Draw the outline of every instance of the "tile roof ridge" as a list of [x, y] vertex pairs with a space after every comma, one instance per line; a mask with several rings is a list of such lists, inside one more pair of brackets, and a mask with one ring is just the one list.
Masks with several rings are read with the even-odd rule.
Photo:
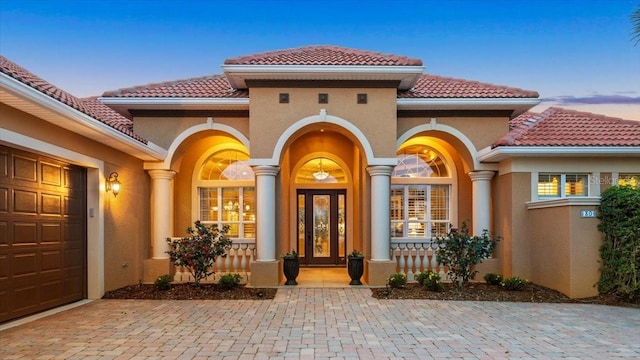
[[[319, 50], [319, 51], [326, 50], [340, 52], [346, 55], [366, 56], [392, 59], [395, 61], [402, 61], [407, 63], [397, 66], [423, 66], [422, 59], [413, 58], [406, 56], [360, 49], [328, 44], [329, 45], [308, 45], [290, 48], [286, 48], [239, 56], [225, 59], [224, 65], [247, 65], [246, 63], [254, 60], [258, 60], [271, 57], [285, 56], [293, 54], [303, 54], [308, 51]], [[285, 64], [276, 64], [286, 66]]]
[[[139, 91], [153, 88], [157, 88], [187, 83], [194, 82], [204, 81], [212, 79], [224, 79], [226, 82], [226, 77], [222, 74], [211, 74], [207, 75], [182, 79], [172, 80], [167, 81], [155, 82], [127, 87], [120, 88], [115, 90], [109, 90], [104, 92], [101, 96], [104, 97], [116, 97], [120, 95], [132, 93]], [[237, 90], [232, 88], [229, 83], [229, 90]]]
[[636, 126], [640, 126], [640, 121], [626, 119], [619, 117], [601, 114], [586, 111], [556, 107], [551, 107], [548, 109], [554, 109], [561, 113], [574, 115], [586, 117], [591, 120], [595, 120], [614, 121], [618, 123], [622, 123], [631, 125]]

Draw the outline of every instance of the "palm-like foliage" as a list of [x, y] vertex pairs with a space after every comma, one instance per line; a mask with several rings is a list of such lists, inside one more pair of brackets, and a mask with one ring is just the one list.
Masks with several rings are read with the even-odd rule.
[[632, 24], [633, 27], [631, 41], [635, 41], [634, 46], [640, 43], [640, 4], [639, 2], [637, 9], [632, 13], [630, 17]]

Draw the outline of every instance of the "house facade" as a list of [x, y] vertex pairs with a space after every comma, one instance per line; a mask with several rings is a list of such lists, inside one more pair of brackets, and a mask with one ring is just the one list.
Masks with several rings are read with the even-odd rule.
[[[0, 284], [1, 321], [84, 298], [100, 298], [105, 291], [140, 282], [151, 282], [160, 275], [174, 272], [178, 279], [185, 275], [168, 262], [166, 237], [179, 237], [196, 219], [208, 224], [229, 225], [234, 244], [228, 256], [215, 265], [218, 272], [240, 272], [252, 286], [277, 286], [282, 280], [280, 255], [293, 250], [299, 252], [303, 266], [344, 266], [346, 255], [355, 249], [366, 254], [365, 283], [382, 287], [389, 275], [401, 271], [410, 275], [425, 269], [443, 271], [434, 258], [432, 238], [466, 222], [474, 235], [486, 230], [502, 237], [495, 256], [480, 266], [481, 271], [521, 276], [576, 298], [596, 295], [600, 237], [594, 215], [601, 191], [615, 183], [637, 183], [640, 175], [640, 123], [556, 108], [537, 114], [528, 111], [541, 101], [534, 91], [427, 74], [420, 59], [331, 46], [309, 46], [226, 59], [222, 74], [107, 91], [100, 97], [77, 99], [5, 58], [0, 58], [0, 154], [3, 158], [0, 185], [3, 219], [0, 223]], [[116, 197], [112, 185], [116, 175], [121, 188]]]

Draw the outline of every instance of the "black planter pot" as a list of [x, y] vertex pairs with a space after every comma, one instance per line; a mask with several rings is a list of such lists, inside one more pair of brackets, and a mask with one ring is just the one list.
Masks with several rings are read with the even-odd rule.
[[364, 270], [364, 257], [348, 257], [348, 273], [351, 279], [350, 285], [362, 285], [360, 278], [362, 277]]
[[284, 285], [297, 285], [296, 277], [298, 276], [299, 272], [299, 258], [283, 258], [283, 271], [285, 276], [287, 280]]

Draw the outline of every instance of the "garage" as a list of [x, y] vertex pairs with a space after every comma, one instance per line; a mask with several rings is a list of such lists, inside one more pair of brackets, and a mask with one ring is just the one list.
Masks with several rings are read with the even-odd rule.
[[86, 169], [44, 156], [0, 145], [0, 322], [11, 320], [86, 298], [87, 286], [86, 273], [87, 264], [86, 197]]

